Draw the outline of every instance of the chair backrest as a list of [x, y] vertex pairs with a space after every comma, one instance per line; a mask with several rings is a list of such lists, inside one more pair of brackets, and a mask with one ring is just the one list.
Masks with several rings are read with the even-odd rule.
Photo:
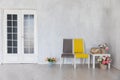
[[72, 53], [73, 46], [72, 43], [72, 39], [63, 39], [63, 53]]
[[74, 53], [84, 53], [84, 41], [81, 37], [80, 39], [74, 39]]

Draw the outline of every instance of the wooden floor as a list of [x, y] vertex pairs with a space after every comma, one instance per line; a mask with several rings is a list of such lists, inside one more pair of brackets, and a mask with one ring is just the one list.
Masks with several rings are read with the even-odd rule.
[[109, 70], [102, 70], [97, 67], [96, 69], [91, 69], [93, 68], [88, 69], [87, 66], [88, 65], [77, 65], [77, 69], [75, 70], [74, 70], [72, 65], [63, 65], [61, 69], [60, 70], [59, 65], [54, 65], [50, 66], [48, 65], [32, 64], [3, 64], [5, 65], [0, 65], [0, 80], [120, 80], [120, 71], [116, 69], [112, 68]]

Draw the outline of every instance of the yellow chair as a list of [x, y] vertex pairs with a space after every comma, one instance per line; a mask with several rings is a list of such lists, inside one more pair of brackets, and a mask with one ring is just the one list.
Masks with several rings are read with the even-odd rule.
[[84, 41], [81, 37], [80, 39], [74, 39], [73, 43], [74, 45], [74, 67], [76, 70], [76, 59], [88, 59], [88, 69], [90, 65], [90, 59], [89, 54], [86, 54], [85, 52], [84, 45]]

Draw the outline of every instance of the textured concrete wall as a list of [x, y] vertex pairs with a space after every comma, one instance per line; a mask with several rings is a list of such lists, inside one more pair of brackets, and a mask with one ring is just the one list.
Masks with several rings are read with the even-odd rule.
[[111, 0], [110, 3], [108, 11], [109, 13], [109, 22], [107, 27], [106, 25], [106, 30], [107, 36], [106, 34], [107, 38], [107, 42], [109, 42], [110, 48], [110, 52], [112, 55], [113, 62], [112, 62], [114, 67], [118, 68], [119, 70], [120, 68], [120, 52], [119, 54], [120, 50], [120, 9], [119, 11], [120, 7], [120, 1], [118, 0]]
[[108, 20], [108, 17], [105, 12], [107, 7], [108, 7], [107, 0], [18, 0], [0, 0], [0, 8], [24, 8], [33, 8], [37, 9], [38, 13], [38, 18], [39, 36], [39, 59], [40, 63], [45, 63], [44, 59], [47, 57], [57, 57], [59, 61], [60, 54], [62, 53], [62, 44], [63, 38], [83, 38], [85, 41], [86, 52], [89, 52], [90, 48], [94, 46], [96, 46], [100, 43], [104, 42], [105, 41], [105, 37], [104, 34], [106, 33], [105, 26], [109, 24], [108, 23], [106, 20]]

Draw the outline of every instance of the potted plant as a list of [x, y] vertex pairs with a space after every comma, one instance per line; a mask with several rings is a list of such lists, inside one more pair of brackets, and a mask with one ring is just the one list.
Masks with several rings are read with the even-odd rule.
[[100, 68], [102, 69], [106, 69], [109, 63], [111, 63], [112, 60], [111, 57], [107, 56], [102, 56], [104, 57], [98, 57], [97, 60], [100, 64]]
[[46, 60], [49, 64], [50, 66], [54, 63], [56, 62], [56, 58], [54, 57], [47, 57]]

